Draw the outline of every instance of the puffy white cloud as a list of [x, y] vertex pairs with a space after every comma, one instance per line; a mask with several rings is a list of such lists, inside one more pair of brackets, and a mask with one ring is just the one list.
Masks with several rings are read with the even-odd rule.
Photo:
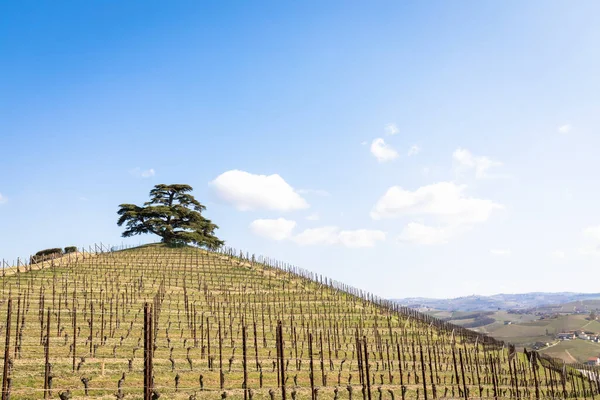
[[309, 205], [303, 197], [278, 174], [268, 175], [258, 175], [239, 170], [231, 170], [223, 173], [209, 183], [219, 198], [233, 205], [240, 211], [244, 211], [264, 209], [268, 210], [289, 211], [303, 209], [309, 208]]
[[476, 178], [480, 179], [489, 177], [488, 170], [493, 167], [497, 167], [502, 165], [502, 163], [497, 161], [491, 160], [490, 158], [483, 156], [475, 156], [467, 149], [460, 148], [455, 150], [452, 156], [459, 170], [470, 169], [474, 169]]
[[155, 175], [155, 170], [152, 168], [145, 170], [140, 169], [142, 168], [137, 167], [129, 171], [131, 175], [138, 177], [145, 178], [149, 178]]
[[342, 245], [351, 248], [355, 248], [374, 247], [377, 241], [384, 241], [386, 236], [385, 232], [377, 230], [360, 229], [356, 230], [341, 230], [335, 226], [325, 226], [323, 227], [306, 229], [291, 239], [300, 245]]
[[386, 235], [383, 231], [363, 229], [351, 230], [342, 230], [335, 226], [326, 226], [306, 229], [298, 234], [293, 236], [293, 231], [296, 226], [296, 221], [279, 218], [277, 219], [257, 219], [250, 224], [250, 228], [253, 233], [259, 236], [278, 241], [289, 239], [302, 246], [315, 245], [341, 245], [350, 248], [374, 247], [377, 241], [384, 241]]
[[394, 135], [398, 133], [400, 131], [395, 123], [390, 123], [385, 126], [385, 130], [386, 134], [390, 135]]
[[512, 253], [510, 249], [491, 249], [490, 252], [492, 255], [499, 256], [510, 256]]
[[409, 158], [410, 156], [417, 155], [420, 151], [421, 150], [419, 146], [418, 145], [414, 145], [409, 149], [408, 154]]
[[566, 124], [559, 126], [558, 129], [557, 129], [559, 133], [567, 134], [568, 133], [572, 130], [572, 126], [570, 124]]
[[373, 140], [370, 149], [371, 153], [376, 157], [379, 162], [384, 162], [393, 160], [398, 157], [398, 152], [390, 146], [386, 144], [383, 138], [377, 138]]
[[435, 227], [416, 222], [410, 222], [403, 230], [397, 240], [401, 242], [424, 245], [435, 245], [447, 243], [454, 235], [458, 233], [456, 229], [451, 227]]
[[253, 221], [250, 225], [251, 231], [256, 235], [279, 241], [291, 237], [292, 232], [296, 225], [295, 221], [282, 218], [276, 219], [258, 219]]
[[0, 204], [6, 203], [8, 200], [7, 198], [0, 193]]
[[435, 217], [448, 224], [469, 224], [485, 222], [494, 210], [504, 207], [490, 200], [467, 197], [464, 193], [466, 186], [456, 184], [452, 182], [441, 182], [434, 184], [423, 186], [414, 191], [406, 190], [398, 186], [393, 186], [378, 200], [370, 214], [372, 218], [376, 220], [388, 218], [394, 218], [407, 215], [425, 215]]

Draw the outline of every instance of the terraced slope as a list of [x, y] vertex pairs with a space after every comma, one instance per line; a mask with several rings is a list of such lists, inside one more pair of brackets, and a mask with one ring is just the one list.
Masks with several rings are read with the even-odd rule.
[[[5, 338], [8, 300], [12, 298], [8, 372], [11, 382], [11, 399], [44, 398], [45, 352], [47, 346], [52, 380], [48, 398], [57, 398], [68, 390], [73, 398], [142, 399], [144, 360], [144, 305], [152, 304], [154, 321], [153, 384], [161, 399], [282, 398], [282, 384], [288, 399], [343, 399], [364, 397], [392, 399], [411, 398], [478, 397], [518, 398], [585, 397], [598, 392], [598, 385], [568, 367], [563, 381], [560, 367], [540, 359], [541, 368], [535, 370], [523, 355], [516, 355], [509, 364], [508, 349], [500, 342], [391, 305], [343, 285], [264, 260], [251, 260], [189, 248], [171, 249], [157, 245], [98, 255], [80, 254], [6, 272], [1, 284], [0, 337]], [[278, 357], [278, 342], [283, 354]]]

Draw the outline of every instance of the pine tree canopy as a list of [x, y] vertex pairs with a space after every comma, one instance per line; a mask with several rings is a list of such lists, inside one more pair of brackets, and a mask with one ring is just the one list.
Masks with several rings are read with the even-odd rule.
[[160, 236], [163, 242], [171, 245], [192, 243], [213, 250], [221, 246], [225, 243], [214, 235], [214, 231], [219, 227], [200, 214], [207, 208], [188, 193], [193, 190], [191, 186], [184, 184], [174, 184], [170, 185], [158, 184], [150, 192], [150, 200], [142, 206], [131, 204], [120, 204], [118, 213], [119, 217], [118, 226], [125, 224], [127, 229], [122, 233], [122, 237], [130, 237], [136, 235], [150, 233]]

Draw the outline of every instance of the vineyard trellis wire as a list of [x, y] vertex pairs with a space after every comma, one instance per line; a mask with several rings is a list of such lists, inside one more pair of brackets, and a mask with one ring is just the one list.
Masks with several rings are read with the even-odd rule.
[[[284, 263], [227, 248], [213, 254], [197, 248], [170, 248], [151, 246], [130, 249], [100, 245], [34, 264], [17, 261], [16, 266], [3, 270], [2, 303], [0, 335], [5, 333], [3, 395], [9, 391], [12, 399], [63, 396], [151, 398], [159, 393], [167, 398], [269, 398], [365, 398], [515, 398], [594, 398], [600, 386], [596, 372], [587, 366], [568, 366], [536, 353], [518, 354], [503, 342], [436, 319], [336, 281]], [[45, 359], [43, 368], [37, 370], [35, 360]]]

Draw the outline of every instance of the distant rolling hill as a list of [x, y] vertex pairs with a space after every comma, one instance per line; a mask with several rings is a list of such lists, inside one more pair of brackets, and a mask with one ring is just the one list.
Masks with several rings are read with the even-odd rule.
[[557, 333], [566, 331], [583, 330], [593, 335], [600, 335], [600, 322], [589, 318], [590, 311], [600, 312], [600, 294], [572, 293], [539, 293], [503, 294], [491, 296], [471, 296], [452, 299], [438, 299], [416, 298], [400, 299], [396, 301], [405, 306], [419, 310], [442, 320], [489, 335], [497, 339], [510, 342], [518, 346], [536, 349], [549, 356], [561, 359], [568, 363], [584, 362], [590, 357], [600, 356], [600, 342], [579, 339], [563, 341], [558, 340]]
[[428, 308], [445, 311], [485, 311], [508, 310], [528, 309], [547, 305], [568, 303], [578, 301], [587, 300], [600, 299], [600, 293], [585, 293], [563, 292], [556, 293], [538, 292], [520, 294], [498, 294], [490, 296], [481, 296], [475, 295], [450, 299], [441, 299], [423, 298], [417, 297], [413, 298], [393, 299], [402, 305], [415, 309]]

